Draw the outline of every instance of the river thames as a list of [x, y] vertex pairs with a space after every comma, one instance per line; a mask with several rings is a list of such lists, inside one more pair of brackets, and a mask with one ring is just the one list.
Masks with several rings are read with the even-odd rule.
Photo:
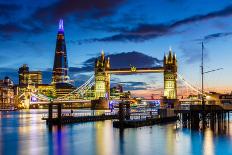
[[47, 112], [44, 110], [26, 110], [28, 111], [5, 112], [1, 112], [0, 131], [0, 154], [5, 155], [9, 154], [30, 155], [61, 154], [101, 155], [152, 155], [150, 154], [167, 155], [214, 155], [221, 154], [226, 155], [232, 154], [232, 129], [228, 127], [221, 133], [215, 133], [210, 129], [206, 129], [204, 132], [200, 131], [195, 131], [185, 128], [180, 128], [176, 127], [176, 123], [165, 124], [161, 125], [155, 125], [148, 127], [121, 130], [113, 128], [111, 120], [97, 122], [83, 123], [69, 125], [65, 125], [60, 128], [56, 127], [49, 128], [43, 120], [41, 120], [42, 114]]

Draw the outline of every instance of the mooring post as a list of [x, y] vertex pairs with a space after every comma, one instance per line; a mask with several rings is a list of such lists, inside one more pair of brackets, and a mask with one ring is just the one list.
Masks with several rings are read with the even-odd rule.
[[127, 103], [126, 106], [126, 120], [129, 120], [130, 118], [130, 103]]
[[228, 118], [227, 123], [228, 121], [228, 127], [229, 125], [229, 111], [227, 112], [228, 114], [227, 113]]
[[61, 121], [62, 106], [60, 102], [58, 105], [58, 120]]
[[51, 101], [48, 105], [48, 120], [52, 120], [53, 116], [53, 106]]
[[125, 116], [123, 106], [124, 108], [123, 102], [120, 102], [119, 105], [119, 109], [118, 113], [119, 117], [119, 121], [121, 122], [125, 120]]
[[[198, 129], [199, 127], [200, 117], [199, 119], [200, 112], [196, 111], [192, 111], [191, 114], [191, 128], [194, 129]], [[204, 128], [204, 124], [203, 122], [203, 126]]]

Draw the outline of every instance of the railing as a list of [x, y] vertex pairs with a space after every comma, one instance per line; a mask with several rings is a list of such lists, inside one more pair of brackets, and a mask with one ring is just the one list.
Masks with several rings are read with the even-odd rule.
[[232, 104], [221, 104], [220, 106], [225, 110], [232, 110]]
[[181, 105], [182, 104], [175, 106], [175, 110], [190, 110], [190, 105], [192, 104], [187, 104]]
[[[61, 116], [64, 117], [79, 117], [94, 116], [108, 116], [117, 115], [117, 112], [75, 112], [73, 113], [62, 113]], [[58, 113], [53, 113], [52, 116], [53, 118], [57, 118], [58, 117]], [[42, 117], [42, 119], [44, 119], [48, 118], [48, 114], [43, 114]]]
[[133, 112], [134, 113], [130, 113], [130, 119], [132, 120], [143, 119], [150, 118], [154, 118], [159, 117], [158, 113], [156, 112], [147, 113]]
[[[190, 110], [190, 106], [193, 105], [198, 105], [198, 106], [203, 104], [181, 104], [176, 106], [175, 105], [175, 110]], [[224, 110], [229, 110], [230, 111], [231, 110], [232, 112], [232, 104], [205, 104], [205, 106], [218, 106], [222, 108]]]

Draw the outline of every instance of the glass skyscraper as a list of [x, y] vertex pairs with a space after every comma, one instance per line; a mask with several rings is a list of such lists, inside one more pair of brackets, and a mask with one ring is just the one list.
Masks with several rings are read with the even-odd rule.
[[64, 34], [63, 20], [61, 19], [59, 22], [59, 28], [58, 30], [56, 44], [55, 55], [53, 69], [52, 83], [54, 84], [59, 83], [69, 83], [70, 81], [68, 74], [68, 65], [67, 56], [66, 45], [65, 41]]

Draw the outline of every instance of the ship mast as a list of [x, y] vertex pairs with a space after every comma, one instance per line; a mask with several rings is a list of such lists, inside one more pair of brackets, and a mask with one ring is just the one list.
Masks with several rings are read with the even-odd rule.
[[201, 62], [201, 84], [202, 90], [201, 88], [202, 95], [202, 99], [201, 97], [202, 103], [202, 107], [204, 111], [204, 104], [205, 106], [204, 99], [204, 45], [202, 41], [202, 47]]

